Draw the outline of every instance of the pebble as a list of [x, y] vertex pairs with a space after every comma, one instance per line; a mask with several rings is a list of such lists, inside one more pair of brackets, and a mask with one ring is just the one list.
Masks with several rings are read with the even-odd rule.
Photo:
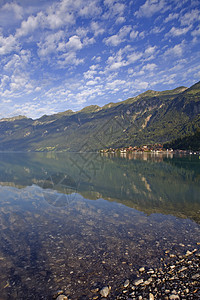
[[149, 300], [154, 300], [154, 296], [151, 292], [149, 295]]
[[147, 279], [149, 280], [144, 281], [144, 285], [148, 285], [152, 282], [152, 278]]
[[124, 288], [125, 288], [129, 286], [130, 282], [128, 279], [124, 282], [124, 286], [123, 284]]
[[90, 291], [93, 293], [95, 293], [99, 291], [99, 288], [95, 288]]
[[176, 300], [177, 298], [177, 300], [181, 298], [177, 295], [173, 294], [169, 296], [169, 299], [172, 300]]
[[148, 274], [154, 274], [154, 270], [150, 269], [147, 273]]
[[194, 279], [198, 279], [200, 277], [200, 273], [199, 275], [198, 273], [194, 275], [190, 278]]
[[68, 300], [68, 297], [65, 295], [60, 295], [55, 299], [58, 300]]
[[100, 294], [101, 296], [106, 298], [108, 295], [111, 289], [111, 287], [107, 286], [105, 287], [100, 290]]
[[134, 283], [135, 286], [137, 286], [144, 282], [144, 280], [142, 279], [138, 279], [140, 280], [135, 280]]
[[187, 249], [186, 256], [188, 256], [192, 255], [192, 252], [188, 250]]
[[57, 290], [53, 296], [53, 299], [55, 299], [60, 295], [64, 293], [64, 291], [62, 290]]
[[144, 266], [143, 268], [142, 266], [139, 270], [139, 272], [144, 272], [145, 270]]
[[170, 266], [171, 269], [174, 269], [175, 267], [175, 265]]
[[182, 272], [188, 269], [186, 268], [188, 267], [183, 266], [178, 272]]

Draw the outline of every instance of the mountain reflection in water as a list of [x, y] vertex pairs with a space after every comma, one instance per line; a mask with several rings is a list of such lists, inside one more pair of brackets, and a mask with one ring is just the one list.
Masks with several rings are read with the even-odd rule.
[[200, 160], [196, 157], [181, 157], [158, 155], [144, 155], [136, 154], [121, 157], [87, 153], [83, 154], [53, 153], [0, 153], [0, 287], [1, 299], [31, 299], [52, 299], [52, 294], [57, 290], [62, 289], [73, 299], [92, 299], [91, 289], [111, 285], [110, 299], [115, 299], [114, 290], [123, 283], [126, 278], [134, 277], [138, 268], [143, 266], [147, 267], [160, 266], [162, 257], [166, 257], [166, 253], [177, 255], [183, 254], [187, 249], [192, 250], [199, 244], [200, 240], [200, 167]]
[[200, 161], [198, 157], [194, 156], [178, 156], [159, 154], [158, 155], [146, 153], [142, 154], [132, 153], [128, 155], [122, 154], [122, 156], [110, 155], [104, 155], [88, 153], [82, 153], [70, 154], [49, 152], [51, 153], [0, 153], [0, 184], [3, 186], [11, 186], [19, 188], [23, 188], [27, 186], [36, 185], [44, 189], [44, 198], [50, 204], [56, 206], [64, 206], [77, 199], [81, 196], [87, 199], [95, 200], [101, 198], [110, 201], [119, 202], [127, 206], [141, 211], [147, 214], [156, 213], [171, 214], [179, 217], [190, 218], [198, 222], [200, 221]]

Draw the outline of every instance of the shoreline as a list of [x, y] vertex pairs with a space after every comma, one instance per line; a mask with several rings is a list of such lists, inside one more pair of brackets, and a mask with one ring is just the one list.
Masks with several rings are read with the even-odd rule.
[[[172, 252], [174, 251], [165, 251], [165, 257], [160, 259], [160, 266], [158, 267], [147, 268], [141, 266], [133, 275], [128, 278], [124, 278], [124, 282], [116, 288], [109, 285], [105, 286], [95, 285], [90, 290], [92, 294], [83, 296], [80, 295], [79, 300], [83, 299], [94, 300], [103, 299], [116, 300], [153, 300], [157, 299], [170, 300], [176, 300], [200, 299], [200, 271], [199, 267], [200, 261], [200, 249], [199, 247], [200, 243], [197, 243], [197, 248], [190, 250], [186, 250], [184, 255], [179, 255]], [[70, 300], [75, 299], [61, 289], [56, 292], [52, 297], [52, 299], [61, 300]]]
[[200, 159], [200, 152], [196, 151], [198, 152], [185, 151], [179, 150], [175, 150], [173, 151], [115, 151], [117, 152], [109, 151], [104, 151], [106, 152], [101, 151], [100, 154], [103, 155], [116, 155], [124, 157], [131, 155], [138, 155], [136, 154], [143, 155], [152, 155], [156, 156], [159, 155], [163, 155], [171, 157], [173, 157], [173, 155], [182, 156], [199, 156]]

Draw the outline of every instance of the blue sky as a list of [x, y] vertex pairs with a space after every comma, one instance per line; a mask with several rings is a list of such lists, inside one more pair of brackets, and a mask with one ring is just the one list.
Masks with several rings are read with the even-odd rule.
[[71, 109], [75, 111], [92, 104], [102, 106], [107, 103], [120, 101], [137, 95], [149, 89], [158, 90], [170, 89], [183, 85], [188, 87], [200, 80], [200, 0], [136, 0], [130, 1], [126, 0], [35, 0], [5, 1], [0, 0], [0, 118], [14, 116], [19, 114], [34, 118]]

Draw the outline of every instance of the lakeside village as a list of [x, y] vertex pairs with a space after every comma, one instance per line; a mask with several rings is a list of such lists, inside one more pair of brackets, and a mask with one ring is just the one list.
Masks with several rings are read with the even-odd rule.
[[190, 154], [190, 155], [194, 154], [195, 155], [200, 155], [200, 151], [184, 150], [177, 149], [175, 150], [171, 148], [169, 149], [163, 148], [165, 147], [161, 144], [156, 144], [154, 145], [149, 145], [137, 146], [131, 147], [133, 146], [118, 148], [114, 148], [102, 149], [101, 148], [100, 153], [112, 153], [112, 154], [116, 153], [123, 154], [127, 154], [135, 152], [154, 153], [169, 153], [186, 155]]

